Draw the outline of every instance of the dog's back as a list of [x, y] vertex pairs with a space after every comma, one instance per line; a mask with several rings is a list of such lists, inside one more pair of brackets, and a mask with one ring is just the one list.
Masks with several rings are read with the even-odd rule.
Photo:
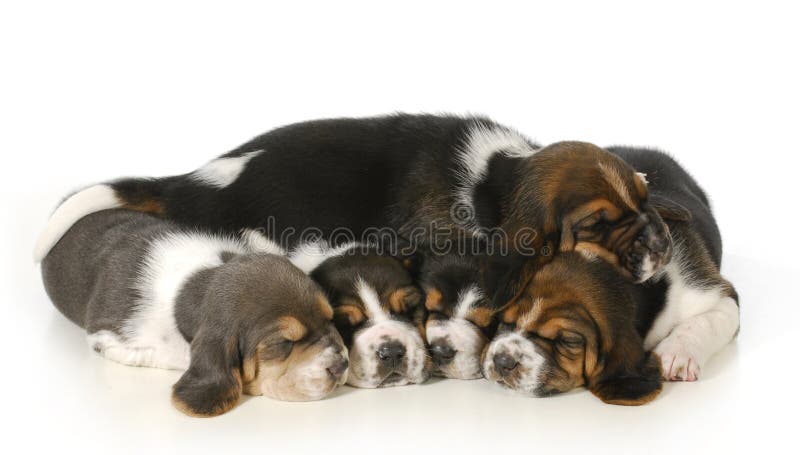
[[[109, 210], [91, 214], [83, 218], [71, 228], [43, 260], [41, 268], [45, 289], [55, 306], [68, 318], [91, 333], [100, 330], [114, 330], [120, 328], [116, 325], [131, 311], [137, 298], [134, 283], [140, 268], [140, 262], [153, 238], [164, 234], [171, 224], [142, 213], [124, 210]], [[114, 305], [103, 305], [103, 302], [114, 302]]]

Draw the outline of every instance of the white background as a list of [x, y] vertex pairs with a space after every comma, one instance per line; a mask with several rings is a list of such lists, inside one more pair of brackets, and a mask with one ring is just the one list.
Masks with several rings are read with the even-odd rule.
[[[797, 342], [799, 309], [796, 229], [798, 93], [798, 14], [789, 5], [761, 1], [752, 5], [663, 2], [660, 8], [602, 2], [540, 7], [491, 2], [394, 2], [390, 5], [292, 2], [293, 7], [225, 2], [213, 7], [203, 2], [24, 2], [0, 5], [0, 131], [3, 250], [0, 322], [2, 419], [0, 445], [19, 450], [52, 449], [61, 452], [256, 450], [265, 453], [424, 453], [651, 452], [791, 451], [797, 430]], [[83, 334], [50, 306], [31, 256], [33, 241], [61, 196], [74, 188], [123, 175], [163, 175], [185, 172], [274, 126], [317, 117], [374, 115], [393, 111], [484, 113], [544, 143], [571, 138], [609, 144], [655, 145], [675, 154], [711, 194], [725, 241], [724, 272], [741, 292], [742, 328], [738, 340], [707, 364], [698, 383], [668, 384], [656, 402], [637, 409], [604, 405], [585, 390], [550, 399], [527, 399], [481, 381], [440, 381], [421, 386], [382, 390], [342, 389], [328, 400], [300, 405], [253, 397], [225, 416], [206, 420], [188, 418], [171, 408], [168, 393], [180, 373], [120, 366], [97, 357], [85, 344]]]

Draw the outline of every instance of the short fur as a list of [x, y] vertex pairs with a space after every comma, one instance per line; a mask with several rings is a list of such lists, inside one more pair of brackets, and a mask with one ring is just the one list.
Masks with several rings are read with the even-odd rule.
[[163, 220], [134, 211], [114, 210], [90, 214], [71, 227], [41, 264], [45, 287], [55, 306], [72, 321], [87, 330], [87, 339], [94, 350], [106, 357], [125, 364], [187, 370], [173, 388], [173, 404], [189, 415], [210, 416], [221, 414], [235, 406], [242, 392], [287, 400], [319, 399], [346, 380], [347, 350], [329, 318], [333, 314], [320, 287], [283, 257], [269, 254], [251, 254], [252, 247], [240, 241], [188, 231]]
[[[705, 361], [734, 337], [739, 327], [738, 297], [732, 285], [720, 276], [721, 238], [706, 196], [694, 179], [669, 156], [659, 151], [618, 147], [610, 149], [647, 176], [652, 202], [666, 220], [675, 246], [672, 260], [663, 270], [641, 285], [631, 284], [610, 265], [602, 251], [578, 248], [582, 254], [562, 255], [528, 278], [528, 284], [505, 313], [502, 334], [495, 339], [485, 353], [483, 364], [486, 377], [531, 395], [540, 396], [561, 392], [584, 385], [605, 401], [617, 404], [642, 404], [653, 399], [660, 389], [657, 377], [673, 380], [696, 380]], [[645, 354], [652, 349], [654, 355]]]

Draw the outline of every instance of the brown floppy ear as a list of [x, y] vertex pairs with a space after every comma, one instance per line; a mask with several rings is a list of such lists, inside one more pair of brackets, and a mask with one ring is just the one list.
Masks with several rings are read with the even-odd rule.
[[406, 286], [392, 292], [389, 297], [389, 304], [392, 311], [398, 314], [407, 312], [417, 307], [422, 301], [422, 295], [419, 289], [415, 286]]
[[645, 354], [637, 364], [620, 366], [613, 374], [603, 374], [604, 377], [589, 387], [592, 393], [606, 403], [618, 405], [636, 406], [645, 404], [656, 398], [662, 390], [662, 379], [660, 363], [654, 354]]
[[677, 221], [690, 221], [692, 218], [691, 212], [682, 205], [670, 199], [660, 195], [651, 195], [650, 200], [650, 204], [663, 219]]
[[189, 367], [173, 386], [172, 401], [176, 408], [190, 416], [201, 417], [210, 417], [222, 414], [233, 408], [239, 401], [242, 389], [241, 364], [237, 339], [201, 331], [191, 344], [191, 359]]

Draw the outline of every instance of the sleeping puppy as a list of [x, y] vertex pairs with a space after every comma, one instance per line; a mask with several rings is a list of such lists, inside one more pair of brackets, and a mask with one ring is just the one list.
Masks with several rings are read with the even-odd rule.
[[355, 387], [370, 388], [396, 386], [422, 383], [430, 377], [431, 366], [424, 341], [425, 310], [422, 301], [422, 294], [414, 284], [411, 274], [393, 257], [380, 255], [375, 247], [353, 244], [331, 247], [318, 243], [303, 245], [290, 253], [291, 261], [306, 272], [325, 290], [333, 306], [334, 320], [349, 350], [350, 366], [347, 383]]
[[435, 375], [458, 379], [474, 379], [482, 377], [480, 362], [480, 355], [488, 341], [492, 338], [497, 325], [494, 316], [498, 308], [493, 305], [493, 301], [486, 296], [480, 275], [480, 259], [472, 255], [444, 254], [440, 255], [431, 253], [424, 259], [420, 273], [420, 283], [426, 294], [425, 306], [429, 314], [425, 327], [425, 334], [430, 350]]
[[291, 401], [319, 400], [345, 381], [348, 363], [346, 349], [332, 322], [333, 311], [321, 289], [284, 257], [272, 254], [251, 254], [252, 248], [241, 241], [189, 231], [148, 215], [131, 211], [117, 210], [96, 212], [76, 222], [41, 263], [45, 289], [57, 308], [69, 319], [87, 330], [89, 346], [105, 357], [127, 365], [186, 370], [173, 388], [172, 401], [178, 409], [192, 416], [213, 416], [226, 412], [236, 405], [242, 392]]
[[[541, 396], [561, 392], [584, 384], [605, 401], [617, 404], [641, 404], [653, 398], [659, 389], [653, 375], [660, 374], [667, 380], [697, 380], [703, 363], [733, 339], [739, 328], [738, 296], [732, 285], [720, 275], [721, 237], [705, 194], [694, 179], [669, 156], [653, 149], [613, 148], [614, 152], [648, 175], [651, 195], [666, 220], [675, 245], [672, 262], [641, 286], [627, 284], [612, 267], [617, 258], [608, 252], [592, 248], [581, 249], [582, 253], [594, 260], [581, 259], [577, 254], [561, 255], [537, 273], [519, 278], [527, 281], [504, 314], [504, 329], [513, 328], [495, 339], [487, 350], [482, 363], [486, 377], [527, 394]], [[655, 356], [643, 355], [652, 349]]]
[[652, 401], [661, 391], [661, 375], [658, 359], [645, 353], [641, 335], [636, 328], [641, 326], [639, 306], [648, 304], [643, 288], [632, 283], [613, 265], [596, 257], [589, 259], [576, 251], [560, 255], [539, 270], [512, 307], [506, 310], [496, 338], [488, 345], [482, 360], [484, 374], [487, 379], [529, 396], [542, 397], [564, 392], [583, 386], [607, 403], [623, 405], [639, 405]]
[[711, 210], [709, 199], [695, 180], [670, 156], [657, 150], [626, 147], [611, 147], [610, 151], [619, 156], [638, 170], [647, 175], [652, 199], [667, 222], [675, 246], [672, 261], [644, 285], [656, 303], [650, 307], [644, 321], [650, 328], [644, 341], [645, 349], [651, 350], [660, 356], [665, 379], [693, 381], [698, 379], [702, 365], [714, 354], [732, 340], [739, 328], [739, 308], [738, 295], [731, 283], [720, 275], [722, 244], [720, 232]]
[[[522, 256], [538, 255], [544, 264], [552, 255], [547, 252], [574, 250], [576, 246], [593, 244], [618, 256], [620, 267], [638, 281], [645, 281], [668, 261], [671, 246], [662, 220], [649, 200], [646, 186], [631, 167], [618, 157], [592, 144], [565, 141], [542, 148], [516, 131], [482, 117], [468, 117], [401, 114], [374, 118], [317, 120], [286, 126], [269, 132], [187, 174], [157, 179], [128, 178], [92, 186], [69, 197], [57, 208], [36, 245], [34, 256], [40, 260], [77, 219], [101, 209], [122, 208], [146, 212], [192, 227], [235, 235], [242, 229], [260, 230], [287, 250], [307, 241], [303, 234], [311, 232], [334, 246], [347, 242], [380, 243], [366, 237], [387, 231], [396, 238], [413, 239], [418, 246], [426, 246], [435, 234], [478, 239], [491, 244], [497, 232]], [[598, 222], [608, 227], [608, 235], [597, 233]]]

